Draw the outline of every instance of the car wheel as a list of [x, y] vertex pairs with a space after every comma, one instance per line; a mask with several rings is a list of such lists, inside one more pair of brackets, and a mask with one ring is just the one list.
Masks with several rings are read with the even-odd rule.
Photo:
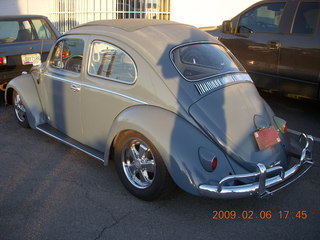
[[13, 93], [13, 100], [12, 100], [14, 108], [15, 115], [20, 125], [25, 128], [29, 128], [29, 125], [26, 113], [26, 109], [22, 100], [19, 94], [14, 90]]
[[159, 152], [149, 140], [140, 133], [133, 131], [128, 131], [121, 134], [116, 142], [115, 151], [115, 166], [121, 181], [127, 189], [130, 192], [138, 198], [149, 201], [166, 196], [170, 193], [174, 185]]

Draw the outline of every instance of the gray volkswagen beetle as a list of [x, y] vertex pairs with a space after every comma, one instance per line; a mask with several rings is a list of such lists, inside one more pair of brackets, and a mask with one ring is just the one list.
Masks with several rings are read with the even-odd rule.
[[18, 121], [23, 127], [31, 127], [84, 152], [108, 165], [110, 159], [114, 159], [117, 172], [124, 186], [134, 195], [145, 200], [151, 200], [167, 195], [175, 184], [189, 193], [210, 198], [239, 198], [252, 196], [265, 197], [291, 183], [305, 173], [312, 165], [312, 136], [302, 134], [299, 140], [288, 141], [286, 134], [286, 122], [275, 116], [271, 109], [259, 95], [249, 76], [232, 54], [218, 41], [210, 35], [191, 26], [166, 21], [146, 20], [112, 20], [91, 22], [77, 27], [60, 37], [53, 46], [46, 62], [39, 66], [33, 68], [30, 74], [21, 75], [10, 82], [6, 91], [6, 103], [14, 105], [14, 111]]

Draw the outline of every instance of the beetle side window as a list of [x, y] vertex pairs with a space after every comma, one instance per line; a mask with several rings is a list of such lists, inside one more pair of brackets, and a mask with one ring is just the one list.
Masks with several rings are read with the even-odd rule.
[[243, 15], [241, 17], [239, 23], [238, 30], [237, 28], [238, 33], [242, 33], [263, 32], [277, 32], [278, 30], [281, 18], [285, 5], [285, 3], [271, 3], [269, 4], [264, 4], [256, 7], [252, 9]]
[[91, 51], [91, 55], [89, 65], [89, 74], [92, 75], [101, 77], [126, 83], [132, 83], [135, 81], [137, 73], [135, 65], [133, 61], [125, 52], [118, 48], [106, 42], [97, 41], [93, 43]]
[[60, 69], [64, 69], [66, 70], [75, 72], [80, 73], [82, 65], [83, 52], [84, 48], [84, 41], [80, 39], [65, 39], [67, 40], [62, 40], [57, 43], [54, 48], [50, 61], [50, 66]]
[[292, 33], [299, 34], [313, 34], [315, 31], [317, 24], [319, 20], [320, 12], [320, 3], [310, 2], [304, 2], [300, 4], [299, 9], [295, 18], [294, 24], [293, 28]]

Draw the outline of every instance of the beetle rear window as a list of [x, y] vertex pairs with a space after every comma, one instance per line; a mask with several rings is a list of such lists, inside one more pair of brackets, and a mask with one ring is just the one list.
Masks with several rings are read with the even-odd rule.
[[178, 71], [188, 80], [198, 80], [225, 73], [230, 72], [237, 72], [242, 70], [241, 67], [236, 64], [225, 48], [219, 45], [215, 44], [199, 43], [201, 44], [194, 44], [182, 46], [174, 49], [171, 54], [171, 58]]

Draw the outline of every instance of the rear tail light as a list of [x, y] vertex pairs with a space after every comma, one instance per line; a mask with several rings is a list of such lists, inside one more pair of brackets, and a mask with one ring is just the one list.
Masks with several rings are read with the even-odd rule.
[[200, 147], [199, 150], [199, 158], [202, 165], [205, 170], [209, 172], [213, 172], [217, 167], [218, 161], [218, 159], [214, 153], [215, 152], [210, 151], [203, 147]]
[[5, 65], [7, 63], [6, 58], [5, 56], [0, 56], [0, 65]]
[[218, 161], [217, 157], [214, 157], [211, 162], [211, 166], [212, 170], [215, 170], [217, 166]]

